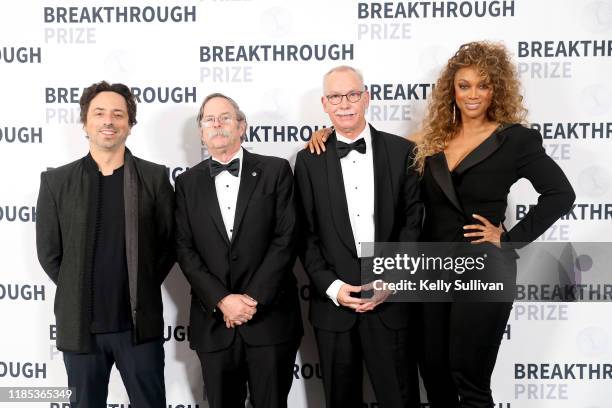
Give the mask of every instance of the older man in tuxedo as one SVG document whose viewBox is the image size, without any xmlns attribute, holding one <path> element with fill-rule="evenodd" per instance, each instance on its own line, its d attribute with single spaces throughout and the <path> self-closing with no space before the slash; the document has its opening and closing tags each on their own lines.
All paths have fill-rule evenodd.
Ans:
<svg viewBox="0 0 612 408">
<path fill-rule="evenodd" d="M 296 354 L 303 331 L 295 278 L 292 272 L 295 258 L 296 219 L 293 178 L 289 163 L 283 159 L 250 153 L 240 145 L 247 126 L 245 116 L 233 99 L 221 94 L 210 94 L 203 102 L 198 117 L 202 138 L 211 156 L 177 178 L 176 185 L 177 256 L 180 266 L 191 286 L 192 299 L 190 312 L 191 344 L 200 359 L 210 408 L 244 407 L 248 385 L 252 405 L 257 408 L 286 407 Z"/>
<path fill-rule="evenodd" d="M 413 144 L 403 138 L 379 131 L 365 121 L 365 111 L 369 103 L 369 96 L 360 73 L 350 66 L 339 66 L 324 75 L 324 92 L 321 102 L 335 129 L 329 136 L 324 154 L 314 155 L 303 149 L 297 156 L 295 170 L 303 238 L 300 256 L 314 288 L 310 309 L 310 317 L 315 330 L 322 370 L 327 407 L 362 407 L 362 366 L 364 360 L 380 407 L 418 407 L 420 403 L 414 341 L 417 315 L 410 304 L 384 302 L 385 296 L 362 296 L 361 263 L 367 262 L 360 243 L 375 242 L 416 241 L 420 230 L 422 215 L 422 205 L 418 197 L 417 175 L 410 167 Z"/>
</svg>

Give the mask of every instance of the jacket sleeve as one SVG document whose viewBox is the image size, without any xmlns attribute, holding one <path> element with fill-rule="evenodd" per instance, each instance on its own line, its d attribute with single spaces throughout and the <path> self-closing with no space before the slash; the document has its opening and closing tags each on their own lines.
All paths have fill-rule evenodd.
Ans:
<svg viewBox="0 0 612 408">
<path fill-rule="evenodd" d="M 37 201 L 36 220 L 36 243 L 38 259 L 43 269 L 52 281 L 57 284 L 59 276 L 60 267 L 62 262 L 63 246 L 57 206 L 49 186 L 46 173 L 42 172 L 39 193 Z"/>
<path fill-rule="evenodd" d="M 314 287 L 321 296 L 326 297 L 326 292 L 329 287 L 338 277 L 334 271 L 330 268 L 323 255 L 320 238 L 317 230 L 315 210 L 314 193 L 311 182 L 310 176 L 302 155 L 297 154 L 295 169 L 296 189 L 300 237 L 299 242 L 298 254 L 306 272 L 309 276 Z"/>
<path fill-rule="evenodd" d="M 174 222 L 175 200 L 174 191 L 166 175 L 165 171 L 162 171 L 160 184 L 156 196 L 155 212 L 156 232 L 159 251 L 157 265 L 157 274 L 160 284 L 162 283 L 170 271 L 176 260 L 174 244 Z"/>
<path fill-rule="evenodd" d="M 279 172 L 276 184 L 275 216 L 274 236 L 269 244 L 268 249 L 260 265 L 251 279 L 245 292 L 263 305 L 271 304 L 275 298 L 286 273 L 292 273 L 292 268 L 295 262 L 296 218 L 296 213 L 294 197 L 294 187 L 292 171 L 288 162 L 283 159 L 283 165 Z"/>
<path fill-rule="evenodd" d="M 534 240 L 547 230 L 552 224 L 571 209 L 575 199 L 575 194 L 573 189 L 562 169 L 546 154 L 542 144 L 542 138 L 538 131 L 525 128 L 520 137 L 519 146 L 517 150 L 517 173 L 520 178 L 525 178 L 530 181 L 534 188 L 539 194 L 537 205 L 530 210 L 523 219 L 510 230 L 502 234 L 501 242 L 512 242 L 512 248 L 519 248 Z"/>
<path fill-rule="evenodd" d="M 421 197 L 420 191 L 419 176 L 412 166 L 412 155 L 408 155 L 407 159 L 404 166 L 405 172 L 403 179 L 400 201 L 400 213 L 404 223 L 399 232 L 399 238 L 401 242 L 417 242 L 421 232 L 424 213 L 424 206 Z"/>
<path fill-rule="evenodd" d="M 226 296 L 231 294 L 218 278 L 211 274 L 195 247 L 189 219 L 189 214 L 187 208 L 187 204 L 183 186 L 182 177 L 178 177 L 176 183 L 175 238 L 176 252 L 179 265 L 186 278 L 190 284 L 193 291 L 198 298 L 211 314 L 218 302 Z"/>
</svg>

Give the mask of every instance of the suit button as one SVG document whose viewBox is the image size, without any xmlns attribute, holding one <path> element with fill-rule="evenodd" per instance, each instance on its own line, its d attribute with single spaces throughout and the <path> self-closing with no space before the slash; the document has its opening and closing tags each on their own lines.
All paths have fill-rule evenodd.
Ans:
<svg viewBox="0 0 612 408">
<path fill-rule="evenodd" d="M 233 260 L 231 261 L 237 261 L 238 259 L 238 255 L 232 255 L 231 259 Z"/>
</svg>

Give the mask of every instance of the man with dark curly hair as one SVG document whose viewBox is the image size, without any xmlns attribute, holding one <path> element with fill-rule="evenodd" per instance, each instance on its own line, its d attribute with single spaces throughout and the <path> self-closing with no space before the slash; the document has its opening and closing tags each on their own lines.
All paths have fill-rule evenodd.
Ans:
<svg viewBox="0 0 612 408">
<path fill-rule="evenodd" d="M 38 258 L 45 272 L 57 286 L 55 301 L 57 332 L 56 346 L 63 354 L 69 386 L 74 388 L 77 400 L 70 405 L 77 408 L 106 407 L 110 369 L 116 364 L 128 393 L 132 408 L 163 408 L 165 403 L 162 299 L 160 286 L 174 263 L 174 254 L 172 250 L 174 195 L 164 166 L 145 161 L 132 155 L 124 144 L 136 120 L 136 104 L 133 94 L 126 85 L 101 81 L 85 89 L 80 100 L 80 117 L 89 142 L 89 154 L 76 161 L 42 173 L 37 206 L 36 238 Z"/>
</svg>

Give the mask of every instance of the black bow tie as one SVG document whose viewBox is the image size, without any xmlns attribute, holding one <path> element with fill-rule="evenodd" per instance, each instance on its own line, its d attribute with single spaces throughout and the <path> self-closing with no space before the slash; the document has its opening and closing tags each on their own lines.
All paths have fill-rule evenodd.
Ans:
<svg viewBox="0 0 612 408">
<path fill-rule="evenodd" d="M 366 145 L 365 140 L 362 138 L 350 144 L 338 141 L 337 140 L 336 146 L 337 152 L 339 157 L 342 158 L 348 155 L 352 149 L 359 153 L 364 154 L 366 153 Z"/>
<path fill-rule="evenodd" d="M 222 164 L 212 159 L 210 161 L 210 169 L 211 177 L 214 178 L 219 174 L 224 171 L 228 171 L 232 176 L 239 177 L 240 160 L 238 157 L 227 164 Z"/>
</svg>

